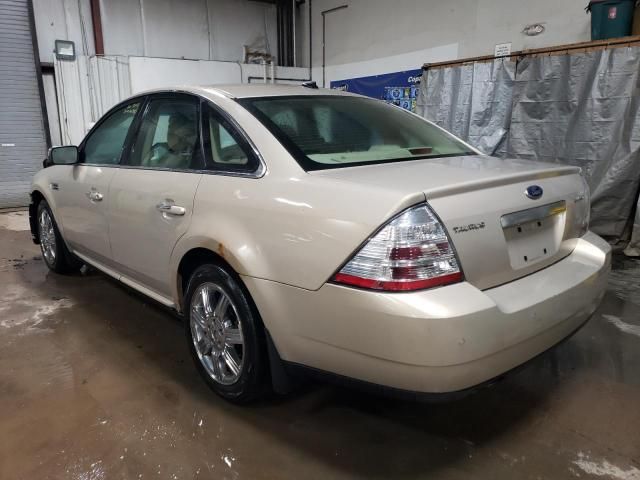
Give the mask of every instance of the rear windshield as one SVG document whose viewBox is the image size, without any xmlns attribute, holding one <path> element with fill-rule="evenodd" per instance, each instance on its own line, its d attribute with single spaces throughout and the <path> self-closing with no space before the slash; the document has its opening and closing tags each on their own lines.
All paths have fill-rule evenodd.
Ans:
<svg viewBox="0 0 640 480">
<path fill-rule="evenodd" d="M 377 100 L 357 97 L 337 96 L 291 96 L 287 97 L 268 97 L 239 99 L 240 103 L 257 117 L 278 139 L 289 151 L 305 170 L 318 170 L 379 163 L 396 162 L 427 158 L 476 154 L 468 147 L 451 135 L 398 107 L 389 105 Z"/>
</svg>

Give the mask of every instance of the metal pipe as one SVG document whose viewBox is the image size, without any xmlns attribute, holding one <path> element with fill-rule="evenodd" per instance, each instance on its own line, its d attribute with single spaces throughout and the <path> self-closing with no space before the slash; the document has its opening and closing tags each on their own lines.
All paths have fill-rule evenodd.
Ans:
<svg viewBox="0 0 640 480">
<path fill-rule="evenodd" d="M 267 80 L 267 63 L 263 58 L 262 62 L 263 68 L 263 80 L 265 84 L 268 83 Z"/>
<path fill-rule="evenodd" d="M 274 84 L 275 82 L 275 64 L 272 59 L 270 62 L 271 83 Z"/>
<path fill-rule="evenodd" d="M 326 47 L 325 43 L 326 37 L 326 15 L 333 12 L 344 9 L 348 8 L 348 5 L 342 5 L 321 12 L 322 18 L 322 76 L 323 78 L 322 83 L 322 87 L 326 89 Z"/>
<path fill-rule="evenodd" d="M 146 27 L 145 13 L 144 6 L 144 0 L 139 0 L 141 29 L 143 44 L 142 42 L 143 56 L 147 56 L 147 49 L 146 44 L 147 40 Z"/>
<path fill-rule="evenodd" d="M 208 50 L 208 60 L 211 60 L 212 55 L 211 54 L 211 45 L 212 47 L 211 36 L 210 15 L 209 9 L 208 0 L 204 0 L 205 8 L 206 12 L 207 26 Z"/>
<path fill-rule="evenodd" d="M 103 37 L 101 16 L 100 5 L 99 0 L 90 0 L 90 7 L 92 18 L 94 39 L 95 53 L 97 55 L 104 55 L 104 46 Z"/>
<path fill-rule="evenodd" d="M 295 67 L 297 66 L 296 51 L 296 4 L 297 0 L 292 0 L 292 29 L 293 51 L 293 66 Z"/>
<path fill-rule="evenodd" d="M 312 46 L 313 42 L 312 31 L 312 0 L 308 0 L 308 25 L 309 47 L 309 60 L 308 58 L 309 66 L 309 75 L 308 75 L 310 82 L 312 78 L 312 64 L 313 60 L 312 55 Z"/>
<path fill-rule="evenodd" d="M 278 47 L 278 57 L 277 55 L 278 64 L 282 66 L 292 66 L 294 62 L 293 53 L 293 20 L 294 12 L 292 8 L 295 4 L 288 3 L 291 0 L 276 0 L 277 25 Z"/>
</svg>

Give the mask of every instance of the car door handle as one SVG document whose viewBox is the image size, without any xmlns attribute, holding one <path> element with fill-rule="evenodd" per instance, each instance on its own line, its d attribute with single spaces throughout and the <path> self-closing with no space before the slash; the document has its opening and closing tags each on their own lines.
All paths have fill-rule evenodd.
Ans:
<svg viewBox="0 0 640 480">
<path fill-rule="evenodd" d="M 102 201 L 104 197 L 103 196 L 102 194 L 96 191 L 91 191 L 87 193 L 87 196 L 91 201 L 98 202 Z"/>
<path fill-rule="evenodd" d="M 167 201 L 163 201 L 156 206 L 157 209 L 164 213 L 175 216 L 184 216 L 187 210 L 183 207 L 175 205 L 172 203 Z"/>
</svg>

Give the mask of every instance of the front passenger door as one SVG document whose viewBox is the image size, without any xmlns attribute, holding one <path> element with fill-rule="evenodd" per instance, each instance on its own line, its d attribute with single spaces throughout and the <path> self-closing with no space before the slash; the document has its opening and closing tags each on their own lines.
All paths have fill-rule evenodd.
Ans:
<svg viewBox="0 0 640 480">
<path fill-rule="evenodd" d="M 113 255 L 118 269 L 130 279 L 167 299 L 171 296 L 169 265 L 172 250 L 180 237 L 187 231 L 191 220 L 194 198 L 204 164 L 200 139 L 199 98 L 184 94 L 158 94 L 151 97 L 145 109 L 137 134 L 122 168 L 116 172 L 110 188 L 111 203 L 109 215 L 109 228 Z"/>
<path fill-rule="evenodd" d="M 138 98 L 116 109 L 104 117 L 88 135 L 79 148 L 80 162 L 72 167 L 65 167 L 56 179 L 55 191 L 56 213 L 62 223 L 65 239 L 72 250 L 87 256 L 92 260 L 107 264 L 111 263 L 111 251 L 107 223 L 107 214 L 110 204 L 109 187 L 119 164 L 130 129 L 142 104 L 144 99 Z"/>
</svg>

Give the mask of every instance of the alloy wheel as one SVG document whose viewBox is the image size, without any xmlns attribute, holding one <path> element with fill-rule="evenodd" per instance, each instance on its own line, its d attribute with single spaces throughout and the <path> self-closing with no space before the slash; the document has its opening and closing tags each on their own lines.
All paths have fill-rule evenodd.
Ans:
<svg viewBox="0 0 640 480">
<path fill-rule="evenodd" d="M 39 234 L 41 249 L 47 263 L 51 265 L 55 263 L 56 255 L 56 239 L 53 222 L 48 210 L 45 209 L 41 211 L 39 218 Z"/>
<path fill-rule="evenodd" d="M 190 324 L 192 340 L 199 359 L 209 376 L 215 381 L 224 385 L 230 385 L 236 382 L 242 374 L 244 359 L 244 338 L 237 308 L 233 301 L 221 287 L 208 281 L 197 287 L 191 299 L 190 314 Z"/>
</svg>

